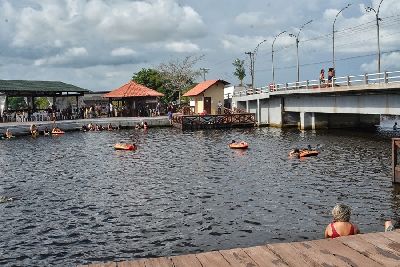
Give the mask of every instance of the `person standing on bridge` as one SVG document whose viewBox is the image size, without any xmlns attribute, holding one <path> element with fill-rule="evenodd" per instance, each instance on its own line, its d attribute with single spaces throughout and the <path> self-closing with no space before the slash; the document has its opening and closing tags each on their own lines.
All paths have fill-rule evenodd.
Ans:
<svg viewBox="0 0 400 267">
<path fill-rule="evenodd" d="M 319 78 L 320 84 L 324 84 L 325 82 L 324 69 L 321 69 L 320 73 L 320 77 Z"/>
</svg>

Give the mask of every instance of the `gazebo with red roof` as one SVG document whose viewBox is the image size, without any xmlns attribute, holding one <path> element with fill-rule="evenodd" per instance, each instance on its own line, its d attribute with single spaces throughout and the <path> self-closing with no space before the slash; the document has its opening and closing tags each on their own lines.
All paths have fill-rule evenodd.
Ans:
<svg viewBox="0 0 400 267">
<path fill-rule="evenodd" d="M 198 114 L 203 113 L 204 111 L 208 114 L 217 114 L 218 107 L 218 103 L 224 104 L 224 89 L 225 85 L 230 84 L 223 80 L 207 80 L 197 85 L 193 88 L 184 94 L 183 96 L 190 97 L 191 101 L 191 107 L 194 108 L 194 112 Z"/>
<path fill-rule="evenodd" d="M 164 96 L 163 94 L 140 84 L 130 81 L 122 86 L 104 95 L 105 98 L 109 98 L 110 103 L 113 101 L 118 101 L 118 105 L 122 112 L 122 116 L 150 116 L 149 111 L 151 109 L 155 109 L 157 104 L 158 98 Z M 122 102 L 122 106 L 120 105 L 120 101 Z"/>
</svg>

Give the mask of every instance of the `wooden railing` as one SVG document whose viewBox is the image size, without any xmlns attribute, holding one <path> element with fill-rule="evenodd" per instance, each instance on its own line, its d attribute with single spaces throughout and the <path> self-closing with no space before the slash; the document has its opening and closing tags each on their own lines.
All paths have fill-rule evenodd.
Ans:
<svg viewBox="0 0 400 267">
<path fill-rule="evenodd" d="M 242 127 L 250 127 L 255 125 L 256 121 L 254 113 L 238 113 L 215 115 L 184 115 L 180 113 L 174 113 L 173 116 L 172 121 L 174 125 L 183 129 L 196 129 L 219 128 Z"/>
</svg>

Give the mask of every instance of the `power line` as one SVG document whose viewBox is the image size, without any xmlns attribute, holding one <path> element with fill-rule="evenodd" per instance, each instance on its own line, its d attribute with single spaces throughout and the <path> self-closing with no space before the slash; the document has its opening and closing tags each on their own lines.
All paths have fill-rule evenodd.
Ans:
<svg viewBox="0 0 400 267">
<path fill-rule="evenodd" d="M 358 58 L 362 58 L 367 57 L 376 56 L 376 53 L 372 53 L 372 54 L 361 55 L 337 59 L 337 61 L 345 61 Z M 310 63 L 306 63 L 301 65 L 302 66 L 321 65 L 319 64 L 331 63 L 331 60 L 328 60 L 324 61 Z M 395 49 L 397 50 L 394 50 L 382 52 L 382 54 L 388 54 L 396 52 L 400 52 L 400 49 Z M 282 70 L 287 69 L 292 69 L 297 67 L 295 66 L 287 66 L 285 67 L 276 68 Z M 270 69 L 264 69 L 260 70 L 256 70 L 256 72 L 264 72 L 272 70 Z"/>
</svg>

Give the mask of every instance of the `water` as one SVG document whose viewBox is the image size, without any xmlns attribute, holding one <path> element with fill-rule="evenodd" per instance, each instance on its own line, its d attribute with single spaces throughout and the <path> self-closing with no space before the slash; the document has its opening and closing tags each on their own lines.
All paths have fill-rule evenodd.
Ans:
<svg viewBox="0 0 400 267">
<path fill-rule="evenodd" d="M 0 266 L 71 266 L 93 262 L 175 255 L 279 242 L 300 241 L 322 238 L 325 227 L 331 220 L 330 211 L 337 202 L 347 203 L 353 210 L 352 220 L 364 232 L 382 231 L 384 219 L 399 218 L 400 191 L 391 184 L 391 138 L 398 133 L 384 131 L 376 133 L 343 131 L 305 131 L 262 128 L 209 131 L 183 132 L 176 129 L 158 129 L 109 132 L 69 133 L 64 136 L 31 138 L 23 137 L 0 142 L 0 195 L 14 197 L 14 201 L 0 204 Z M 287 152 L 294 147 L 302 147 L 309 144 L 322 146 L 322 153 L 317 157 L 301 160 L 287 158 Z M 134 152 L 114 151 L 112 145 L 118 141 L 135 141 L 139 148 Z M 232 139 L 249 141 L 250 147 L 247 151 L 230 150 L 227 145 Z"/>
</svg>

